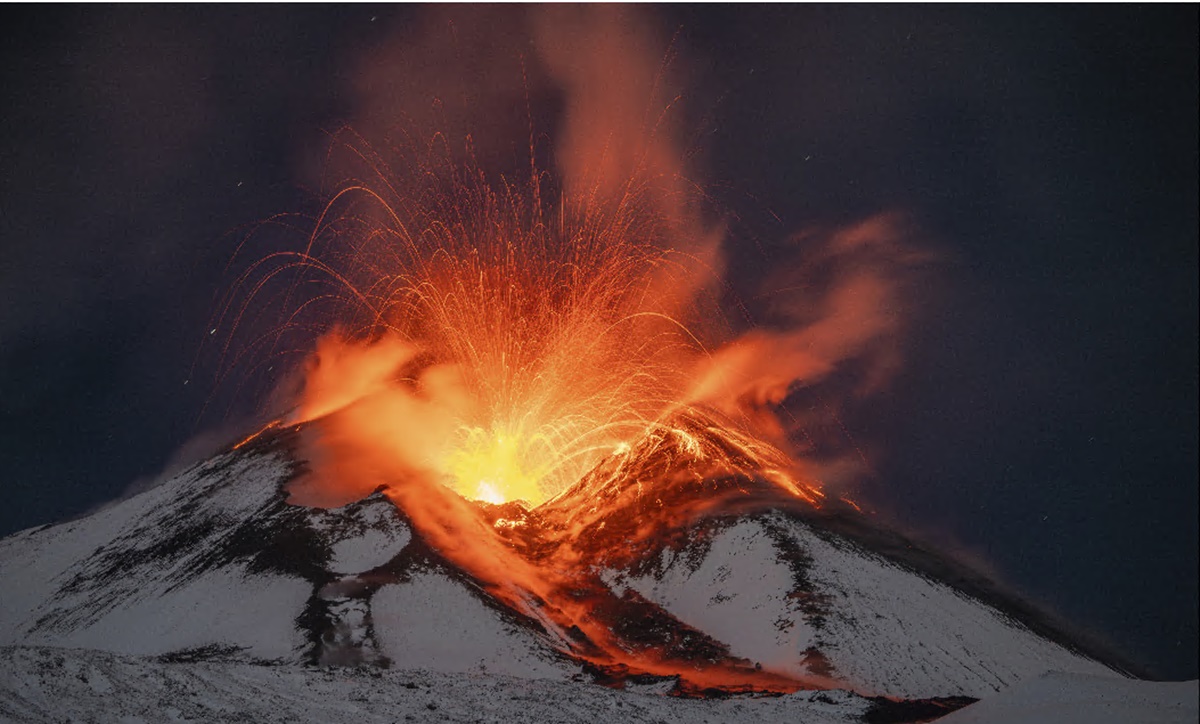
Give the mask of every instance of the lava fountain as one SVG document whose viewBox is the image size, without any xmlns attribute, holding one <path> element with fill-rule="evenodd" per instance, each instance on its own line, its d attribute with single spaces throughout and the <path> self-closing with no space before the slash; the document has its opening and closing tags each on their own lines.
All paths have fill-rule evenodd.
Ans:
<svg viewBox="0 0 1200 724">
<path fill-rule="evenodd" d="M 378 203 L 382 224 L 349 234 L 354 251 L 350 270 L 334 277 L 351 313 L 338 329 L 323 336 L 309 362 L 295 422 L 323 419 L 326 439 L 363 440 L 407 471 L 432 476 L 465 497 L 496 502 L 519 499 L 536 505 L 574 483 L 604 458 L 627 448 L 690 402 L 696 367 L 707 356 L 701 335 L 682 317 L 676 277 L 685 275 L 694 260 L 660 244 L 667 223 L 645 205 L 636 187 L 609 204 L 565 198 L 560 213 L 547 214 L 540 204 L 540 174 L 523 187 L 488 185 L 477 169 L 460 170 L 446 163 L 431 178 L 448 191 L 430 193 L 428 207 L 405 198 L 393 204 L 363 187 L 351 191 Z M 321 272 L 325 268 L 306 250 L 297 259 Z"/>
<path fill-rule="evenodd" d="M 623 11 L 604 9 L 589 24 L 539 25 L 541 60 L 569 97 L 560 178 L 539 167 L 532 131 L 527 168 L 514 176 L 487 172 L 469 136 L 458 146 L 447 133 L 412 134 L 393 161 L 347 131 L 338 138 L 358 169 L 331 197 L 303 248 L 266 254 L 243 272 L 214 325 L 250 329 L 266 309 L 283 310 L 283 322 L 233 354 L 275 360 L 297 339 L 314 340 L 284 417 L 271 425 L 300 426 L 308 472 L 291 485 L 293 502 L 335 507 L 383 487 L 432 547 L 472 575 L 491 596 L 553 632 L 565 654 L 602 669 L 685 676 L 692 686 L 783 690 L 831 684 L 765 672 L 720 653 L 720 645 L 638 646 L 614 633 L 617 619 L 641 604 L 615 597 L 594 572 L 608 557 L 708 515 L 754 508 L 820 505 L 826 493 L 792 433 L 798 423 L 780 405 L 797 385 L 819 382 L 848 360 L 870 360 L 876 382 L 896 334 L 898 273 L 911 259 L 898 252 L 894 220 L 876 219 L 805 245 L 803 270 L 819 269 L 821 279 L 774 278 L 776 288 L 802 290 L 776 309 L 771 325 L 733 324 L 724 313 L 720 234 L 704 218 L 705 194 L 686 178 L 662 116 L 646 125 L 648 92 L 634 104 L 625 96 L 648 87 L 611 78 L 640 79 L 654 56 L 614 29 Z"/>
</svg>

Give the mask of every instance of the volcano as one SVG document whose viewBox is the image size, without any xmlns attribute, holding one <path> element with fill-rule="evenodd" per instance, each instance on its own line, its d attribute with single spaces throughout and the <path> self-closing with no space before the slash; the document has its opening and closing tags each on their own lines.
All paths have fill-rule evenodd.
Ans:
<svg viewBox="0 0 1200 724">
<path fill-rule="evenodd" d="M 766 471 L 704 468 L 705 446 L 732 444 L 691 421 L 692 439 L 649 436 L 641 449 L 609 457 L 575 486 L 537 507 L 469 501 L 453 492 L 389 481 L 364 498 L 330 510 L 294 504 L 288 490 L 309 471 L 297 454 L 304 426 L 275 427 L 142 493 L 78 520 L 27 530 L 0 541 L 0 579 L 5 581 L 0 631 L 8 668 L 0 712 L 17 719 L 58 702 L 47 687 L 69 669 L 77 680 L 133 695 L 124 678 L 196 676 L 211 689 L 216 671 L 237 681 L 283 678 L 356 681 L 372 700 L 413 689 L 457 691 L 466 681 L 551 702 L 555 696 L 607 706 L 640 706 L 636 692 L 674 695 L 653 700 L 688 719 L 692 700 L 749 707 L 741 716 L 804 716 L 816 721 L 924 721 L 1053 671 L 1084 677 L 1121 676 L 1118 662 L 1075 641 L 1028 605 L 1003 593 L 985 578 L 877 525 L 852 507 L 809 503 L 778 494 Z M 507 712 L 485 697 L 463 711 Z M 586 719 L 555 709 L 546 718 Z M 431 509 L 446 513 L 435 526 L 427 522 Z M 326 709 L 323 719 L 352 718 Z"/>
</svg>

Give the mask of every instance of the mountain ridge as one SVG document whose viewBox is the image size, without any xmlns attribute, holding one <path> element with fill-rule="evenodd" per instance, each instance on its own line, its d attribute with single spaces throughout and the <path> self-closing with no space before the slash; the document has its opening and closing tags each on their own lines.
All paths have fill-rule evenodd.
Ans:
<svg viewBox="0 0 1200 724">
<path fill-rule="evenodd" d="M 36 582 L 0 607 L 0 645 L 86 648 L 171 662 L 215 661 L 470 672 L 631 687 L 660 682 L 676 695 L 706 697 L 816 689 L 850 690 L 867 699 L 958 707 L 1050 670 L 1113 675 L 1118 669 L 1044 636 L 1012 615 L 935 577 L 868 547 L 872 534 L 892 547 L 904 537 L 875 531 L 845 511 L 781 504 L 773 484 L 744 471 L 682 479 L 688 461 L 678 452 L 650 479 L 675 483 L 658 489 L 628 471 L 614 479 L 591 508 L 583 485 L 537 509 L 448 499 L 472 520 L 452 520 L 462 549 L 441 549 L 389 485 L 336 509 L 317 509 L 289 503 L 288 486 L 309 471 L 296 454 L 298 429 L 280 427 L 190 468 L 160 485 L 84 519 L 31 529 L 0 540 L 0 574 Z M 485 535 L 493 562 L 473 568 L 469 535 Z"/>
</svg>

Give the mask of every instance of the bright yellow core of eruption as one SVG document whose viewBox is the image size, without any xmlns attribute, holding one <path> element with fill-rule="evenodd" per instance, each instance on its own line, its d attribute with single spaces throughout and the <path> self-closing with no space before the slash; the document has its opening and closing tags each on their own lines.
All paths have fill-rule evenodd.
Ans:
<svg viewBox="0 0 1200 724">
<path fill-rule="evenodd" d="M 512 500 L 523 500 L 532 504 L 540 503 L 545 496 L 538 483 L 546 471 L 546 466 L 540 466 L 530 460 L 533 444 L 519 433 L 494 432 L 474 427 L 464 429 L 465 441 L 448 455 L 445 466 L 446 471 L 452 479 L 453 487 L 464 497 L 497 504 Z"/>
</svg>

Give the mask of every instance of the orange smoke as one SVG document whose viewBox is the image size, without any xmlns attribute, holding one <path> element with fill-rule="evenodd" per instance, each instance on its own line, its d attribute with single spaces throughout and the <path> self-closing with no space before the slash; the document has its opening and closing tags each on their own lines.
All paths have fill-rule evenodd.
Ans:
<svg viewBox="0 0 1200 724">
<path fill-rule="evenodd" d="M 759 432 L 778 442 L 787 436 L 773 412 L 797 386 L 814 386 L 850 362 L 862 367 L 858 396 L 880 389 L 899 363 L 900 343 L 906 319 L 906 296 L 915 280 L 915 272 L 931 258 L 905 245 L 902 220 L 894 215 L 883 215 L 825 235 L 807 234 L 794 238 L 795 251 L 767 285 L 774 303 L 772 326 L 753 329 L 720 348 L 699 365 L 688 398 L 690 403 L 707 405 L 732 415 L 751 415 L 757 420 Z"/>
<path fill-rule="evenodd" d="M 563 98 L 556 177 L 538 167 L 536 134 L 528 117 L 528 169 L 496 176 L 479 162 L 477 137 L 435 133 L 422 143 L 414 121 L 388 159 L 347 132 L 338 138 L 352 163 L 302 251 L 275 253 L 255 263 L 237 285 L 250 293 L 226 306 L 234 328 L 263 313 L 251 303 L 272 302 L 286 315 L 277 335 L 258 339 L 256 348 L 278 356 L 315 329 L 318 336 L 289 422 L 320 421 L 310 486 L 326 485 L 325 501 L 374 489 L 378 470 L 400 468 L 447 485 L 468 498 L 539 503 L 572 485 L 595 467 L 694 407 L 719 412 L 729 425 L 777 451 L 788 449 L 795 424 L 779 418 L 780 407 L 798 387 L 816 385 L 851 361 L 861 376 L 859 393 L 877 388 L 896 365 L 906 273 L 921 259 L 903 248 L 898 220 L 883 216 L 831 234 L 800 236 L 765 290 L 774 304 L 765 323 L 738 334 L 721 312 L 720 234 L 675 142 L 670 55 L 655 47 L 646 24 L 628 7 L 590 6 L 473 13 L 438 9 L 420 39 L 365 63 L 363 90 L 376 108 L 431 100 L 410 71 L 436 60 L 436 80 L 477 114 L 472 102 L 512 102 L 484 94 L 476 73 L 453 74 L 456 58 L 470 69 L 494 61 L 504 68 L 518 58 L 526 98 L 549 93 Z M 432 105 L 444 114 L 458 106 L 438 97 Z M 404 82 L 384 83 L 390 69 Z"/>
<path fill-rule="evenodd" d="M 779 416 L 796 387 L 817 384 L 850 363 L 865 370 L 859 393 L 877 388 L 897 362 L 904 285 L 919 257 L 904 249 L 898 220 L 884 216 L 832 234 L 796 237 L 795 255 L 767 285 L 774 303 L 769 323 L 735 335 L 716 301 L 721 284 L 721 235 L 671 133 L 669 65 L 630 9 L 574 6 L 496 15 L 518 38 L 527 33 L 535 54 L 517 65 L 525 77 L 524 100 L 548 89 L 565 100 L 556 177 L 537 166 L 538 144 L 528 130 L 528 169 L 498 174 L 484 168 L 493 155 L 471 136 L 411 133 L 388 162 L 367 144 L 340 137 L 354 162 L 302 251 L 275 253 L 238 281 L 248 299 L 227 305 L 235 327 L 257 298 L 278 303 L 287 321 L 262 345 L 278 355 L 293 333 L 318 331 L 287 423 L 301 423 L 309 471 L 290 488 L 295 502 L 329 507 L 360 498 L 382 485 L 429 543 L 508 605 L 560 633 L 562 650 L 594 664 L 668 674 L 680 671 L 680 659 L 656 649 L 630 651 L 596 612 L 624 607 L 596 576 L 597 550 L 631 551 L 706 515 L 772 506 L 820 505 L 825 495 L 810 466 L 788 453 L 794 424 Z M 407 74 L 387 85 L 387 71 L 434 65 L 441 81 L 457 59 L 474 68 L 504 49 L 479 18 L 439 10 L 435 17 L 466 43 L 462 55 L 427 38 L 373 62 L 362 91 L 382 88 L 394 96 L 379 105 L 429 102 Z M 778 691 L 828 682 L 792 680 L 725 660 L 689 669 L 695 685 L 752 686 Z M 475 499 L 495 504 L 522 499 L 541 524 L 524 529 L 499 525 Z M 446 94 L 479 102 L 481 90 L 467 79 Z"/>
<path fill-rule="evenodd" d="M 366 270 L 368 279 L 345 292 L 346 325 L 322 336 L 309 363 L 294 423 L 321 418 L 322 433 L 313 456 L 367 460 L 390 455 L 410 470 L 425 472 L 467 497 L 538 503 L 577 481 L 601 460 L 636 441 L 664 416 L 680 407 L 698 361 L 707 355 L 698 321 L 676 313 L 679 286 L 692 283 L 695 265 L 663 243 L 669 231 L 634 193 L 616 205 L 574 202 L 570 213 L 549 214 L 529 201 L 533 190 L 505 185 L 493 188 L 452 168 L 445 197 L 430 193 L 431 207 L 385 206 L 386 223 L 350 239 L 356 268 L 341 277 L 347 279 Z M 371 491 L 377 483 L 365 479 L 349 489 Z M 346 486 L 349 471 L 339 465 L 337 486 Z M 378 449 L 365 456 L 367 440 Z"/>
<path fill-rule="evenodd" d="M 307 365 L 304 393 L 291 422 L 318 420 L 315 429 L 320 437 L 306 450 L 309 461 L 320 475 L 299 482 L 293 493 L 316 505 L 333 505 L 368 495 L 379 483 L 374 476 L 391 479 L 398 473 L 427 476 L 438 470 L 457 425 L 470 408 L 470 401 L 455 370 L 442 364 L 417 368 L 421 354 L 414 345 L 389 335 L 368 343 L 350 340 L 336 330 L 318 340 L 317 349 Z"/>
</svg>

